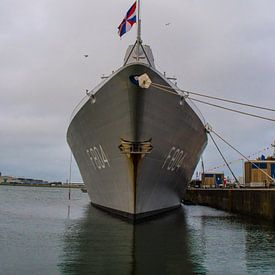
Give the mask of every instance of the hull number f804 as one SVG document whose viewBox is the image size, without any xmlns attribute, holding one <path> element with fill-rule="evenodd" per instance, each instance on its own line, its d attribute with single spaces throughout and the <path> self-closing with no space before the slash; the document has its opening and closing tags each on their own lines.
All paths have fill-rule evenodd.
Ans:
<svg viewBox="0 0 275 275">
<path fill-rule="evenodd" d="M 99 170 L 104 169 L 111 166 L 108 159 L 101 145 L 100 144 L 96 146 L 94 146 L 86 150 L 87 153 L 93 165 L 95 170 Z"/>
<path fill-rule="evenodd" d="M 169 171 L 177 171 L 181 166 L 187 154 L 183 152 L 184 151 L 180 149 L 175 147 L 172 147 L 165 159 L 164 163 L 163 164 L 162 169 L 166 169 Z"/>
</svg>

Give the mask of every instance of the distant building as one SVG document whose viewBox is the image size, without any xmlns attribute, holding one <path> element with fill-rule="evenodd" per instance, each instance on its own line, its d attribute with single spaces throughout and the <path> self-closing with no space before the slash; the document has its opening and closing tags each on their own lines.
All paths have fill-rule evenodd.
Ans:
<svg viewBox="0 0 275 275">
<path fill-rule="evenodd" d="M 248 187 L 269 187 L 271 183 L 275 183 L 275 159 L 266 159 L 262 158 L 262 159 L 248 161 L 244 163 L 244 172 L 245 186 Z M 270 178 L 271 177 L 273 178 L 273 182 Z M 270 177 L 267 176 L 268 174 Z M 264 171 L 265 173 L 262 172 Z"/>
<path fill-rule="evenodd" d="M 207 188 L 215 188 L 223 186 L 224 180 L 224 173 L 202 173 L 202 187 Z"/>
<path fill-rule="evenodd" d="M 9 176 L 4 176 L 0 175 L 0 184 L 6 184 L 10 183 L 13 179 L 13 177 Z"/>
<path fill-rule="evenodd" d="M 16 183 L 21 184 L 32 185 L 47 184 L 49 184 L 48 181 L 41 180 L 37 179 L 27 178 L 16 178 L 16 182 L 13 183 Z"/>
<path fill-rule="evenodd" d="M 45 184 L 49 184 L 48 181 L 41 180 L 28 178 L 18 178 L 10 176 L 4 176 L 0 175 L 0 184 L 15 184 L 20 185 L 18 184 L 27 185 L 32 185 Z"/>
</svg>

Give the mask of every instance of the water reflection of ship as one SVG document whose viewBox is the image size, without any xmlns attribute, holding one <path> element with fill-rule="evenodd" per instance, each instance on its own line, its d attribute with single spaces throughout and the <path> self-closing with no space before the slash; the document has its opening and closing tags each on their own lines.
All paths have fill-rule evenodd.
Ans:
<svg viewBox="0 0 275 275">
<path fill-rule="evenodd" d="M 134 225 L 111 216 L 94 208 L 89 207 L 84 219 L 71 228 L 69 225 L 65 238 L 65 245 L 63 255 L 61 259 L 60 271 L 65 274 L 192 274 L 196 273 L 199 267 L 194 265 L 188 243 L 188 239 L 190 235 L 187 229 L 184 210 L 181 208 L 170 214 L 142 223 Z"/>
</svg>

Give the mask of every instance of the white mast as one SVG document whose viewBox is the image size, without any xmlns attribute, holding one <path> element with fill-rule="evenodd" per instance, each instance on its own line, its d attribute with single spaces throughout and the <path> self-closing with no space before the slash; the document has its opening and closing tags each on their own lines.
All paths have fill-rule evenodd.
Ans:
<svg viewBox="0 0 275 275">
<path fill-rule="evenodd" d="M 141 3 L 140 5 L 140 0 L 137 1 L 138 7 L 138 12 L 137 25 L 138 23 L 137 30 L 137 39 L 138 43 L 141 43 L 141 24 L 140 11 Z"/>
<path fill-rule="evenodd" d="M 140 13 L 140 9 L 141 3 L 140 5 L 140 0 L 138 0 L 137 3 L 138 7 L 137 8 L 138 13 L 137 24 L 137 61 L 139 61 L 139 59 L 140 45 L 142 44 L 141 35 L 141 24 Z"/>
</svg>

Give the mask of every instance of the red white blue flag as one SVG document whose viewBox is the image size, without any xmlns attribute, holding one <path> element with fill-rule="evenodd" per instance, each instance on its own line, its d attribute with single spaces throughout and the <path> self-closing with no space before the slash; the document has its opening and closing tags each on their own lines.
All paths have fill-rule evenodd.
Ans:
<svg viewBox="0 0 275 275">
<path fill-rule="evenodd" d="M 125 17 L 121 23 L 118 28 L 118 33 L 121 38 L 125 33 L 129 31 L 136 22 L 137 21 L 136 16 L 136 10 L 137 2 L 135 2 L 128 11 Z"/>
</svg>

